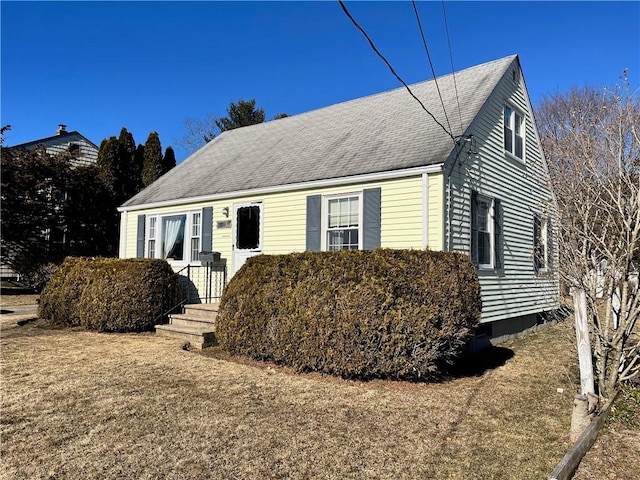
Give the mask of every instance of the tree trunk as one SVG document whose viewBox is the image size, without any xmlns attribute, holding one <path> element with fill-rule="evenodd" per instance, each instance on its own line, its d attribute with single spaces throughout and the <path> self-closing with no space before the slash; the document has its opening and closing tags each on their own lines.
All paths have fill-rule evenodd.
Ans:
<svg viewBox="0 0 640 480">
<path fill-rule="evenodd" d="M 589 403 L 589 398 L 597 398 L 595 395 L 592 359 L 592 353 L 590 343 L 587 309 L 586 295 L 584 290 L 576 288 L 573 292 L 575 323 L 580 372 L 580 395 L 575 396 L 571 420 L 570 441 L 575 442 L 591 420 L 592 416 L 589 415 L 592 409 Z"/>
<path fill-rule="evenodd" d="M 592 354 L 590 342 L 587 309 L 586 295 L 583 289 L 575 288 L 573 294 L 576 336 L 580 371 L 581 394 L 586 395 L 589 393 L 595 394 L 592 360 Z"/>
</svg>

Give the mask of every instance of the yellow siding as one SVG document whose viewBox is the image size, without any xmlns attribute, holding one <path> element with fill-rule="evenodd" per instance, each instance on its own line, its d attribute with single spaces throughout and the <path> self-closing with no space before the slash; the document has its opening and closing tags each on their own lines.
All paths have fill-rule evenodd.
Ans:
<svg viewBox="0 0 640 480">
<path fill-rule="evenodd" d="M 124 225 L 126 238 L 122 257 L 136 257 L 137 218 L 139 214 L 152 215 L 185 212 L 211 206 L 213 210 L 213 250 L 220 252 L 223 258 L 228 258 L 229 272 L 233 272 L 233 228 L 218 228 L 217 222 L 233 219 L 235 205 L 253 202 L 263 202 L 263 254 L 281 254 L 306 250 L 306 198 L 310 195 L 325 195 L 357 193 L 369 188 L 381 187 L 381 245 L 386 248 L 412 249 L 422 249 L 424 244 L 423 233 L 424 210 L 423 181 L 421 174 L 411 177 L 331 187 L 326 187 L 209 201 L 179 206 L 161 207 L 129 212 Z M 442 250 L 443 206 L 442 173 L 428 175 L 428 240 L 429 249 Z M 223 208 L 229 208 L 229 218 L 223 216 Z"/>
<path fill-rule="evenodd" d="M 423 186 L 421 177 L 411 177 L 404 179 L 394 180 L 378 184 L 367 186 L 367 188 L 382 187 L 381 210 L 381 246 L 386 248 L 409 249 L 423 249 Z"/>
<path fill-rule="evenodd" d="M 313 193 L 296 191 L 265 196 L 263 200 L 263 253 L 268 254 L 284 254 L 294 252 L 304 251 L 306 243 L 305 235 L 306 229 L 306 196 Z"/>
</svg>

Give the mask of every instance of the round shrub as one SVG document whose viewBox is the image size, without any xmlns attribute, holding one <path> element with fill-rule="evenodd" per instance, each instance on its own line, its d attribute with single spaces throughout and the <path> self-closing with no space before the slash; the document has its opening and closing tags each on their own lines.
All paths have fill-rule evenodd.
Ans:
<svg viewBox="0 0 640 480">
<path fill-rule="evenodd" d="M 67 257 L 54 273 L 43 289 L 39 302 L 39 317 L 59 325 L 74 327 L 80 325 L 80 315 L 77 307 L 85 286 L 88 281 L 87 275 L 91 272 L 87 267 L 87 259 Z"/>
<path fill-rule="evenodd" d="M 231 353 L 288 365 L 303 371 L 318 371 L 348 378 L 388 378 L 409 379 L 437 377 L 443 365 L 451 363 L 466 345 L 479 321 L 481 308 L 480 291 L 476 268 L 467 255 L 426 251 L 378 249 L 371 251 L 308 252 L 285 255 L 253 257 L 235 274 L 224 292 L 218 317 L 217 336 L 222 346 Z"/>
<path fill-rule="evenodd" d="M 81 326 L 91 330 L 110 332 L 127 332 L 151 330 L 160 317 L 162 305 L 162 296 L 165 295 L 165 305 L 175 305 L 180 295 L 178 281 L 175 277 L 168 281 L 174 272 L 165 260 L 152 259 L 67 258 L 53 276 L 45 288 L 40 298 L 39 317 L 66 326 Z"/>
</svg>

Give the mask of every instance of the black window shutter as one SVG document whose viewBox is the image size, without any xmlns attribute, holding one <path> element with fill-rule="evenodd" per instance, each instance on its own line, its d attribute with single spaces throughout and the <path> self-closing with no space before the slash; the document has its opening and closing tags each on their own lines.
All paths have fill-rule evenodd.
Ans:
<svg viewBox="0 0 640 480">
<path fill-rule="evenodd" d="M 504 267 L 503 250 L 503 217 L 502 204 L 499 199 L 494 199 L 494 246 L 495 268 L 500 269 Z"/>
<path fill-rule="evenodd" d="M 374 249 L 381 247 L 381 188 L 373 188 L 363 190 L 363 249 Z"/>
<path fill-rule="evenodd" d="M 205 207 L 202 211 L 202 238 L 201 251 L 208 252 L 212 250 L 213 211 L 213 207 Z"/>
<path fill-rule="evenodd" d="M 478 194 L 477 191 L 471 191 L 471 207 L 470 211 L 471 217 L 471 258 L 473 263 L 477 265 L 478 263 L 478 236 L 477 213 L 478 206 L 477 203 L 477 198 Z"/>
<path fill-rule="evenodd" d="M 321 195 L 313 195 L 307 196 L 306 221 L 306 250 L 311 251 L 321 251 Z"/>
<path fill-rule="evenodd" d="M 136 257 L 140 258 L 144 257 L 145 237 L 146 215 L 142 214 L 143 215 L 138 215 L 137 222 L 137 232 L 136 253 Z"/>
</svg>

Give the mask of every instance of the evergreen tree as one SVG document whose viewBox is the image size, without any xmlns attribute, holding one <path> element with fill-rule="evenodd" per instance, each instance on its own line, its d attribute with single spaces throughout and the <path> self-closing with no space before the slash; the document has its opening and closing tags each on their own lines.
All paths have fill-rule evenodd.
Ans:
<svg viewBox="0 0 640 480">
<path fill-rule="evenodd" d="M 228 117 L 222 117 L 216 120 L 215 123 L 221 133 L 222 132 L 240 127 L 263 123 L 265 120 L 265 112 L 263 108 L 256 109 L 256 100 L 252 99 L 248 101 L 244 101 L 243 99 L 239 99 L 237 103 L 231 102 L 230 103 L 227 109 Z"/>
<path fill-rule="evenodd" d="M 103 184 L 111 194 L 115 197 L 120 187 L 121 182 L 119 168 L 120 159 L 119 158 L 119 146 L 117 137 L 113 136 L 102 141 L 99 149 L 96 164 L 98 175 Z"/>
<path fill-rule="evenodd" d="M 65 217 L 63 209 L 65 183 L 70 167 L 70 162 L 68 156 L 51 157 L 42 145 L 30 150 L 6 148 L 0 148 L 1 162 L 0 210 L 2 261 L 27 279 L 48 263 L 60 261 L 64 256 L 64 245 L 58 242 L 63 239 Z"/>
<path fill-rule="evenodd" d="M 117 256 L 119 218 L 112 192 L 102 183 L 97 165 L 81 165 L 69 171 L 66 183 L 66 199 L 65 203 L 66 235 L 69 241 L 68 254 L 76 256 Z"/>
<path fill-rule="evenodd" d="M 119 205 L 133 196 L 141 190 L 142 186 L 141 178 L 142 168 L 142 157 L 138 158 L 136 154 L 136 144 L 132 135 L 124 126 L 121 130 L 118 140 L 120 175 L 122 188 L 118 200 Z"/>
<path fill-rule="evenodd" d="M 139 174 L 136 178 L 138 183 L 135 194 L 143 189 L 144 187 L 142 179 L 142 174 L 144 162 L 144 144 L 138 144 L 135 152 L 134 163 L 138 166 L 139 170 Z"/>
<path fill-rule="evenodd" d="M 165 154 L 163 160 L 163 169 L 162 174 L 166 173 L 170 170 L 176 166 L 176 160 L 174 151 L 172 147 L 168 146 L 165 151 Z"/>
<path fill-rule="evenodd" d="M 148 186 L 161 176 L 163 172 L 163 158 L 160 140 L 157 132 L 150 133 L 144 146 L 143 158 L 142 181 L 144 187 Z"/>
</svg>

